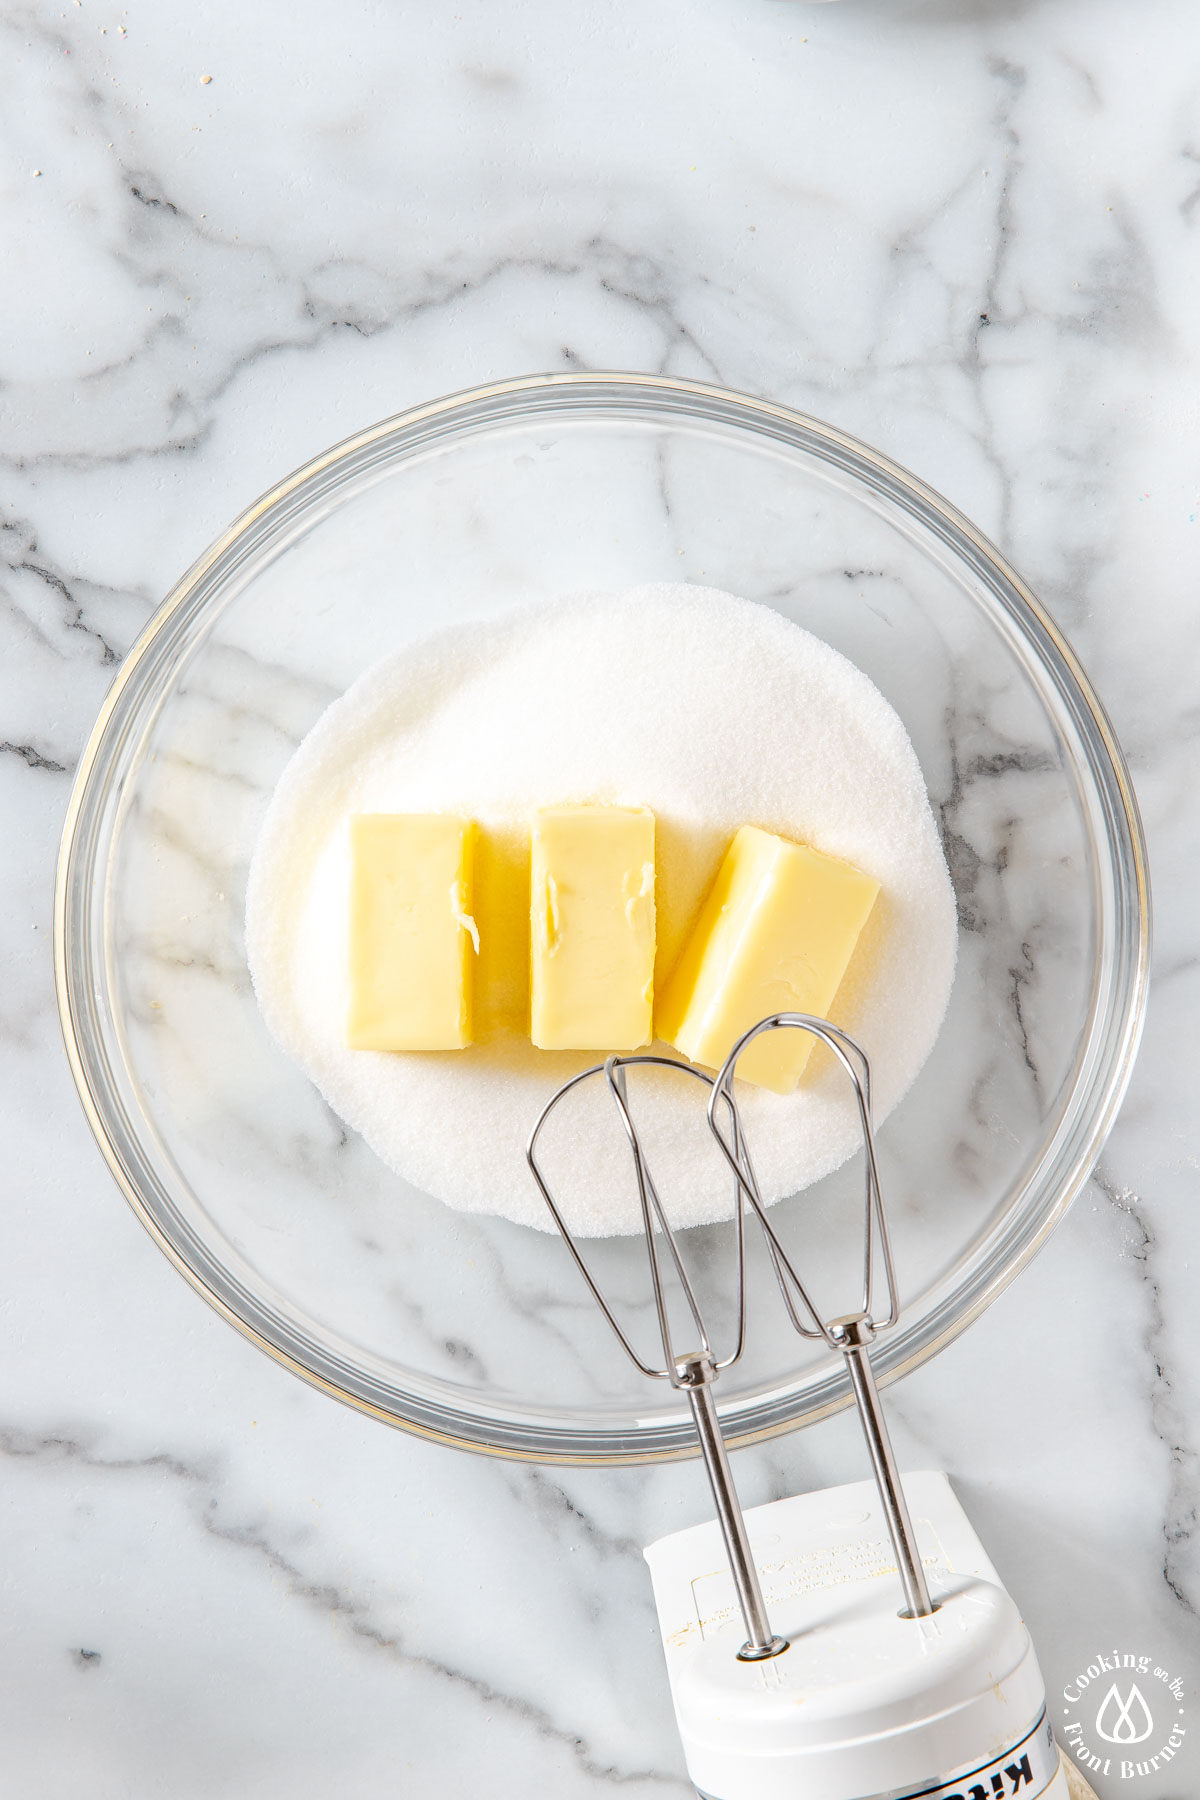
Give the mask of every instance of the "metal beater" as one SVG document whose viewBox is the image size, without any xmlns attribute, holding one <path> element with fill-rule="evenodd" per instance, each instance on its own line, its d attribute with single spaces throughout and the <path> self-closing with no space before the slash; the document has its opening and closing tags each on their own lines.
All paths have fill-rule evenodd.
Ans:
<svg viewBox="0 0 1200 1800">
<path fill-rule="evenodd" d="M 651 1054 L 614 1056 L 572 1078 L 558 1090 L 541 1113 L 527 1143 L 527 1160 L 543 1197 L 581 1275 L 630 1361 L 647 1378 L 668 1381 L 688 1397 L 748 1638 L 737 1655 L 746 1662 L 770 1658 L 788 1648 L 787 1641 L 772 1634 L 711 1390 L 719 1373 L 740 1359 L 746 1338 L 744 1209 L 740 1179 L 734 1186 L 737 1314 L 734 1346 L 724 1358 L 715 1356 L 691 1279 L 666 1216 L 628 1102 L 625 1070 L 634 1066 L 657 1066 L 692 1077 L 713 1090 L 710 1106 L 718 1100 L 714 1078 L 689 1064 Z M 657 1368 L 644 1361 L 623 1331 L 585 1261 L 543 1175 L 535 1154 L 539 1137 L 550 1115 L 568 1095 L 599 1075 L 605 1078 L 631 1146 L 664 1364 Z M 675 1348 L 661 1262 L 660 1237 L 664 1243 L 698 1339 L 698 1347 L 681 1354 Z M 740 1117 L 731 1101 L 729 1127 L 736 1158 L 741 1144 Z"/>
<path fill-rule="evenodd" d="M 877 1169 L 871 1111 L 869 1060 L 859 1044 L 827 1020 L 789 1012 L 766 1018 L 741 1037 L 716 1077 L 671 1058 L 648 1054 L 613 1056 L 565 1082 L 544 1108 L 527 1143 L 530 1170 L 578 1269 L 626 1355 L 645 1377 L 668 1381 L 688 1397 L 747 1634 L 738 1660 L 756 1661 L 778 1656 L 789 1644 L 771 1630 L 711 1390 L 718 1375 L 742 1356 L 746 1334 L 745 1215 L 749 1209 L 762 1229 L 788 1317 L 800 1337 L 822 1340 L 845 1357 L 903 1587 L 907 1615 L 918 1619 L 934 1612 L 870 1363 L 869 1347 L 877 1334 L 895 1323 L 899 1314 L 898 1291 Z M 848 1074 L 855 1089 L 865 1152 L 865 1203 L 862 1305 L 858 1311 L 826 1319 L 817 1309 L 769 1219 L 757 1183 L 734 1088 L 737 1063 L 749 1043 L 775 1029 L 802 1029 L 824 1042 Z M 617 1321 L 561 1213 L 539 1165 L 536 1148 L 546 1122 L 563 1100 L 585 1082 L 602 1077 L 615 1104 L 631 1149 L 664 1366 L 653 1366 L 640 1356 Z M 690 1077 L 709 1087 L 708 1122 L 733 1175 L 736 1258 L 736 1324 L 733 1347 L 722 1357 L 715 1356 L 694 1288 L 660 1198 L 629 1103 L 625 1070 L 637 1066 L 658 1066 Z M 676 1348 L 663 1273 L 663 1256 L 674 1273 L 700 1347 L 681 1352 Z M 884 1317 L 874 1317 L 877 1265 L 882 1271 L 887 1307 Z"/>
<path fill-rule="evenodd" d="M 900 1304 L 885 1209 L 879 1180 L 872 1122 L 870 1064 L 866 1053 L 854 1039 L 829 1022 L 806 1014 L 784 1013 L 764 1019 L 740 1038 L 716 1079 L 709 1107 L 709 1124 L 747 1202 L 753 1210 L 764 1233 L 790 1322 L 801 1337 L 821 1340 L 844 1355 L 910 1616 L 925 1617 L 934 1612 L 870 1360 L 869 1347 L 879 1332 L 898 1322 Z M 857 1100 L 865 1157 L 864 1252 L 861 1308 L 826 1320 L 814 1304 L 766 1214 L 738 1113 L 734 1087 L 737 1063 L 747 1047 L 760 1036 L 777 1029 L 801 1029 L 815 1036 L 829 1048 L 851 1079 Z M 876 1263 L 882 1266 L 888 1308 L 883 1318 L 874 1317 Z M 725 1136 L 720 1125 L 720 1104 L 723 1100 L 738 1129 Z"/>
</svg>

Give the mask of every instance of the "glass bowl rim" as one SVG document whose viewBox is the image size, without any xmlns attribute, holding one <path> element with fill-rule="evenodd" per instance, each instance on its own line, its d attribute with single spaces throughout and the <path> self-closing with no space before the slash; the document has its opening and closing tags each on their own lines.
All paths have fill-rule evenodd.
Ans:
<svg viewBox="0 0 1200 1800">
<path fill-rule="evenodd" d="M 195 1290 L 248 1340 L 306 1383 L 375 1419 L 447 1446 L 531 1462 L 610 1466 L 676 1460 L 699 1454 L 686 1426 L 661 1425 L 649 1443 L 628 1446 L 629 1429 L 589 1432 L 536 1424 L 507 1435 L 463 1410 L 461 1416 L 424 1401 L 407 1415 L 309 1364 L 293 1331 L 292 1346 L 276 1340 L 213 1288 L 171 1237 L 124 1166 L 100 1086 L 94 1079 L 81 1032 L 74 950 L 86 945 L 86 933 L 77 931 L 73 879 L 82 827 L 107 791 L 95 775 L 111 736 L 119 729 L 122 700 L 163 631 L 189 605 L 209 571 L 248 533 L 314 480 L 331 475 L 382 440 L 423 429 L 445 441 L 462 441 L 452 428 L 519 422 L 541 415 L 581 415 L 635 417 L 640 403 L 648 417 L 675 410 L 680 419 L 735 424 L 802 449 L 805 443 L 932 523 L 941 540 L 989 568 L 1011 592 L 1021 633 L 1070 693 L 1093 741 L 1092 776 L 1105 785 L 1127 854 L 1112 860 L 1125 904 L 1124 983 L 1103 1071 L 1092 1078 L 1093 1095 L 1086 1129 L 1053 1199 L 1002 1261 L 993 1251 L 967 1305 L 926 1333 L 918 1324 L 899 1340 L 884 1340 L 875 1361 L 880 1383 L 897 1379 L 938 1352 L 981 1314 L 1041 1248 L 1088 1178 L 1128 1086 L 1144 1022 L 1150 954 L 1151 909 L 1145 838 L 1129 772 L 1109 719 L 1073 649 L 1026 583 L 993 544 L 950 502 L 899 464 L 846 432 L 791 407 L 706 383 L 632 372 L 600 371 L 518 376 L 465 389 L 390 416 L 340 441 L 293 471 L 245 509 L 185 572 L 150 618 L 117 671 L 79 762 L 64 822 L 55 877 L 53 942 L 56 997 L 68 1063 L 90 1129 L 116 1183 L 153 1240 Z M 840 1373 L 824 1382 L 825 1398 L 799 1416 L 778 1404 L 746 1429 L 731 1421 L 726 1435 L 731 1446 L 762 1441 L 827 1416 L 850 1403 L 849 1385 Z M 396 459 L 428 444 L 428 434 Z"/>
</svg>

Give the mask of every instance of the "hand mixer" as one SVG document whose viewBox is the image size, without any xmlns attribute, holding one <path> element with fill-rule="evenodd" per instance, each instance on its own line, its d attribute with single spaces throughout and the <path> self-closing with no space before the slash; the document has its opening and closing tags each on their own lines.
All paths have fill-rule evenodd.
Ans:
<svg viewBox="0 0 1200 1800">
<path fill-rule="evenodd" d="M 942 1474 L 899 1476 L 870 1361 L 870 1346 L 899 1316 L 899 1296 L 875 1153 L 868 1058 L 856 1041 L 829 1022 L 803 1014 L 780 1014 L 762 1020 L 739 1040 L 717 1076 L 653 1053 L 614 1056 L 570 1079 L 547 1103 L 530 1136 L 526 1153 L 533 1176 L 577 1267 L 624 1352 L 644 1377 L 666 1381 L 687 1396 L 715 1504 L 716 1522 L 673 1534 L 647 1548 L 674 1705 L 691 1779 L 704 1800 L 1031 1800 L 1068 1800 L 1067 1779 L 1047 1721 L 1044 1686 L 1026 1628 Z M 764 1207 L 734 1086 L 738 1060 L 757 1036 L 780 1029 L 808 1031 L 826 1045 L 853 1083 L 863 1137 L 865 1186 L 861 1307 L 831 1318 L 819 1310 Z M 876 1479 L 775 1502 L 742 1513 L 712 1391 L 715 1381 L 742 1356 L 747 1338 L 746 1215 L 761 1229 L 788 1321 L 800 1337 L 822 1341 L 844 1357 Z M 539 1139 L 550 1115 L 584 1083 L 603 1079 L 630 1145 L 662 1361 L 640 1355 L 604 1296 L 550 1189 L 538 1157 Z M 669 1070 L 706 1085 L 709 1126 L 733 1177 L 736 1315 L 731 1348 L 716 1355 L 687 1266 L 661 1199 L 630 1101 L 627 1071 L 645 1066 Z M 685 1319 L 694 1338 L 680 1350 L 673 1316 Z M 786 1636 L 771 1629 L 767 1598 Z M 879 1288 L 886 1307 L 875 1316 Z"/>
</svg>

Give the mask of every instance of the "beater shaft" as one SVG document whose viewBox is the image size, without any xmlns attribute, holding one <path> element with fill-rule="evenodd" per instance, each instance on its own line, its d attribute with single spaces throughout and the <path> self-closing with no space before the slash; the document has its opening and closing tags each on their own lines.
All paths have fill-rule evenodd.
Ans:
<svg viewBox="0 0 1200 1800">
<path fill-rule="evenodd" d="M 772 1657 L 788 1647 L 786 1641 L 772 1633 L 749 1540 L 711 1390 L 716 1371 L 710 1357 L 698 1354 L 680 1359 L 676 1366 L 679 1383 L 686 1390 L 730 1565 L 731 1572 L 747 1632 L 747 1640 L 738 1653 L 740 1660 L 758 1660 Z"/>
<path fill-rule="evenodd" d="M 934 1611 L 910 1516 L 867 1348 L 873 1331 L 869 1320 L 862 1316 L 830 1321 L 832 1330 L 842 1338 L 842 1347 L 890 1536 L 907 1605 L 906 1610 L 911 1617 L 929 1617 Z"/>
</svg>

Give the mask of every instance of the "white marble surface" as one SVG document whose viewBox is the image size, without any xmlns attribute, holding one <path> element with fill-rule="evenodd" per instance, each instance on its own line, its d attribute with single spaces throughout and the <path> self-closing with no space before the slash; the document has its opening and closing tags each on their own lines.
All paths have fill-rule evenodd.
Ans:
<svg viewBox="0 0 1200 1800">
<path fill-rule="evenodd" d="M 250 7 L 85 3 L 4 8 L 0 412 L 5 558 L 0 737 L 7 876 L 2 1043 L 5 1132 L 0 1788 L 49 1800 L 408 1794 L 684 1794 L 639 1545 L 704 1513 L 697 1470 L 551 1471 L 471 1460 L 389 1433 L 307 1391 L 241 1341 L 187 1290 L 123 1206 L 88 1138 L 61 1054 L 51 986 L 48 888 L 71 772 L 112 671 L 161 593 L 233 513 L 281 473 L 366 420 L 490 376 L 543 368 L 624 367 L 702 376 L 797 403 L 878 444 L 958 502 L 998 539 L 1071 633 L 1127 745 L 1149 830 L 1157 907 L 1157 979 L 1141 1065 L 1096 1179 L 1033 1268 L 969 1333 L 891 1397 L 902 1461 L 948 1469 L 1033 1628 L 1052 1694 L 1100 1649 L 1138 1649 L 1184 1675 L 1196 1732 L 1200 1355 L 1190 1264 L 1196 1245 L 1196 758 L 1200 143 L 1199 21 L 1191 0 L 851 0 L 825 8 L 774 0 L 528 2 Z M 861 1474 L 861 1445 L 846 1417 L 737 1459 L 748 1501 Z M 1200 1754 L 1153 1778 L 1097 1786 L 1171 1800 L 1196 1792 Z"/>
</svg>

